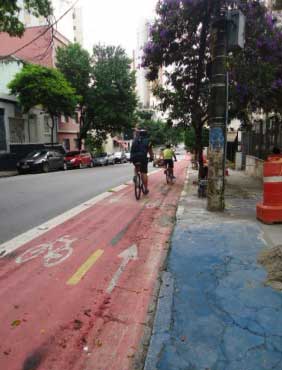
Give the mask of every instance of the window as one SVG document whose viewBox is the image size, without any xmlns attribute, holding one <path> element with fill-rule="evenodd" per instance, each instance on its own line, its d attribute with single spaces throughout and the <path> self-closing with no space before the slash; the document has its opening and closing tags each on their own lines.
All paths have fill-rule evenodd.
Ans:
<svg viewBox="0 0 282 370">
<path fill-rule="evenodd" d="M 49 116 L 45 115 L 44 118 L 44 134 L 46 135 L 50 135 L 50 131 L 49 120 Z"/>
<path fill-rule="evenodd" d="M 77 150 L 79 147 L 79 140 L 78 139 L 74 139 L 74 146 Z"/>
<path fill-rule="evenodd" d="M 4 109 L 1 109 L 0 107 L 0 152 L 1 150 L 5 150 L 7 149 L 6 138 L 6 131 L 5 126 L 4 113 L 5 113 Z"/>
<path fill-rule="evenodd" d="M 25 134 L 24 119 L 20 118 L 12 117 L 13 118 L 9 118 L 10 138 L 10 142 L 13 143 L 24 143 L 25 141 Z"/>
<path fill-rule="evenodd" d="M 70 139 L 63 139 L 63 146 L 67 152 L 68 151 L 70 150 Z"/>
</svg>

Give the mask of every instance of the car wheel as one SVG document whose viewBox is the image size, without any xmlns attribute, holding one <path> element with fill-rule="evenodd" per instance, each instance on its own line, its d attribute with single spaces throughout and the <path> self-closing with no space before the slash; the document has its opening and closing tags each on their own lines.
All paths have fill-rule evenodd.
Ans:
<svg viewBox="0 0 282 370">
<path fill-rule="evenodd" d="M 48 163 L 44 163 L 42 167 L 42 169 L 44 173 L 48 173 L 50 169 L 49 166 L 49 164 Z"/>
</svg>

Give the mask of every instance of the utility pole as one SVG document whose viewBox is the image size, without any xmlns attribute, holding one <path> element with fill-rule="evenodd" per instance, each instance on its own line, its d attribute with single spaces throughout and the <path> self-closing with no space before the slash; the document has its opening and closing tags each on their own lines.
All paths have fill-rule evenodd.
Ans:
<svg viewBox="0 0 282 370">
<path fill-rule="evenodd" d="M 225 154 L 226 110 L 226 99 L 227 95 L 226 82 L 226 64 L 227 42 L 227 20 L 225 16 L 221 14 L 219 5 L 218 7 L 217 18 L 212 25 L 211 36 L 211 49 L 212 67 L 211 92 L 209 114 L 210 137 L 209 148 L 208 192 L 207 195 L 208 200 L 207 207 L 209 211 L 223 211 L 225 206 L 224 201 Z"/>
<path fill-rule="evenodd" d="M 227 141 L 226 137 L 228 120 L 228 101 L 229 77 L 226 64 L 227 58 L 227 52 L 235 48 L 244 48 L 245 36 L 245 18 L 240 10 L 228 11 L 222 14 L 218 5 L 217 13 L 218 17 L 212 25 L 211 42 L 212 72 L 211 83 L 211 92 L 209 112 L 210 137 L 209 148 L 208 194 L 207 195 L 208 199 L 207 208 L 211 211 L 223 211 L 225 207 L 224 197 L 225 181 L 225 170 Z"/>
</svg>

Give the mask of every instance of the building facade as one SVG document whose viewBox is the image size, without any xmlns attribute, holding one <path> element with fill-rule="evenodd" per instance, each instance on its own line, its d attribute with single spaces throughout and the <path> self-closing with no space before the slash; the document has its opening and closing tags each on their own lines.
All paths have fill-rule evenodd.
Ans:
<svg viewBox="0 0 282 370">
<path fill-rule="evenodd" d="M 23 4 L 23 0 L 18 0 L 18 3 L 21 9 L 20 16 L 21 21 L 23 22 L 26 28 L 33 27 L 44 26 L 52 24 L 55 22 L 58 22 L 53 26 L 58 32 L 72 42 L 77 42 L 83 45 L 82 13 L 82 8 L 79 6 L 72 7 L 73 3 L 73 0 L 52 0 L 52 5 L 54 14 L 51 18 L 47 20 L 43 17 L 38 18 L 32 15 L 25 10 Z"/>
<path fill-rule="evenodd" d="M 151 108 L 151 98 L 152 96 L 150 88 L 150 83 L 146 79 L 146 70 L 141 67 L 142 61 L 143 52 L 143 48 L 148 41 L 149 35 L 150 24 L 149 20 L 143 20 L 139 25 L 137 32 L 137 49 L 135 55 L 136 60 L 134 64 L 136 69 L 136 89 L 138 98 L 140 103 L 143 108 Z"/>
<path fill-rule="evenodd" d="M 46 26 L 39 26 L 27 28 L 22 38 L 12 37 L 5 33 L 0 33 L 0 57 L 5 58 L 5 62 L 0 64 L 0 77 L 1 117 L 0 129 L 3 137 L 5 127 L 5 146 L 2 142 L 0 150 L 9 152 L 12 145 L 16 144 L 39 143 L 50 143 L 51 138 L 50 123 L 50 118 L 39 108 L 34 108 L 28 116 L 21 116 L 19 108 L 15 97 L 10 97 L 7 85 L 22 67 L 24 62 L 29 62 L 42 65 L 46 67 L 55 67 L 56 61 L 56 49 L 61 46 L 66 46 L 69 42 L 65 37 L 58 32 L 53 32 Z M 66 150 L 73 150 L 77 148 L 78 142 L 79 125 L 77 115 L 73 118 L 60 117 L 55 128 L 54 136 L 55 141 L 63 145 Z M 30 41 L 37 39 L 34 43 Z"/>
<path fill-rule="evenodd" d="M 158 79 L 156 82 L 149 82 L 146 78 L 147 70 L 144 68 L 142 68 L 143 49 L 149 39 L 150 33 L 151 21 L 145 18 L 139 25 L 137 32 L 137 46 L 136 50 L 133 54 L 134 60 L 132 64 L 132 68 L 136 71 L 136 91 L 139 102 L 142 109 L 147 109 L 153 112 L 153 119 L 163 119 L 164 115 L 158 109 L 159 100 L 154 96 L 152 90 L 156 84 L 161 85 L 163 84 L 163 69 L 160 69 Z"/>
</svg>

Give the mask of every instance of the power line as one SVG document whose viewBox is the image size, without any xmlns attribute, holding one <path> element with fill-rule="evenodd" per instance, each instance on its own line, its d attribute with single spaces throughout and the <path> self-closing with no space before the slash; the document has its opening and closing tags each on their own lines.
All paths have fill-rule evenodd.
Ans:
<svg viewBox="0 0 282 370">
<path fill-rule="evenodd" d="M 80 0 L 76 0 L 71 6 L 71 7 L 66 10 L 61 16 L 50 25 L 41 33 L 36 37 L 21 47 L 8 54 L 4 56 L 0 56 L 0 60 L 4 59 L 13 55 L 17 53 L 33 43 L 43 36 L 51 29 L 73 9 L 79 1 Z"/>
</svg>

